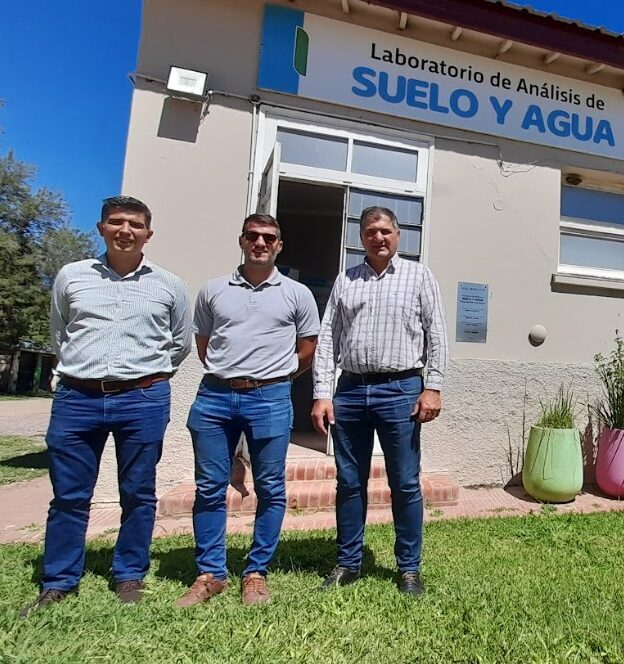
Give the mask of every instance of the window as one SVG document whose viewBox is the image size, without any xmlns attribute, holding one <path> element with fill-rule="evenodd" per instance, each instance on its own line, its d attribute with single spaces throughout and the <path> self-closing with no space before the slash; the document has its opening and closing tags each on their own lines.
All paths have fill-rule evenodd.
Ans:
<svg viewBox="0 0 624 664">
<path fill-rule="evenodd" d="M 587 276 L 624 278 L 624 193 L 590 188 L 583 186 L 573 186 L 563 185 L 561 191 L 560 249 L 559 272 Z"/>
<path fill-rule="evenodd" d="M 360 238 L 359 225 L 361 211 L 367 207 L 376 206 L 386 207 L 394 212 L 399 222 L 400 236 L 398 252 L 405 259 L 419 261 L 421 250 L 423 199 L 419 197 L 400 196 L 386 193 L 355 189 L 350 189 L 348 197 L 348 208 L 346 238 L 346 268 L 352 267 L 362 261 L 365 254 Z"/>
</svg>

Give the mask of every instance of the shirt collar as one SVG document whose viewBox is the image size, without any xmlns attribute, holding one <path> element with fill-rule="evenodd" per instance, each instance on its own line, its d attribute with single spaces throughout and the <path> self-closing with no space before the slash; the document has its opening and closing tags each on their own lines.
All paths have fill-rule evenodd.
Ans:
<svg viewBox="0 0 624 664">
<path fill-rule="evenodd" d="M 388 272 L 393 273 L 397 271 L 402 260 L 396 252 L 390 260 L 385 270 L 380 274 L 378 276 L 376 272 L 369 263 L 366 256 L 364 259 L 363 265 L 365 265 L 366 269 L 371 272 L 378 277 L 382 276 Z"/>
<path fill-rule="evenodd" d="M 241 286 L 245 285 L 255 289 L 265 284 L 272 285 L 279 285 L 282 281 L 282 276 L 278 269 L 274 267 L 273 271 L 268 279 L 254 287 L 254 286 L 247 281 L 244 277 L 242 271 L 243 266 L 241 265 L 233 272 L 229 281 L 230 285 L 236 285 Z"/>
<path fill-rule="evenodd" d="M 111 273 L 122 279 L 126 279 L 131 277 L 144 271 L 152 271 L 152 263 L 146 258 L 144 254 L 142 256 L 141 261 L 135 270 L 122 277 L 116 273 L 114 269 L 109 266 L 106 251 L 97 257 L 96 261 L 110 273 Z"/>
</svg>

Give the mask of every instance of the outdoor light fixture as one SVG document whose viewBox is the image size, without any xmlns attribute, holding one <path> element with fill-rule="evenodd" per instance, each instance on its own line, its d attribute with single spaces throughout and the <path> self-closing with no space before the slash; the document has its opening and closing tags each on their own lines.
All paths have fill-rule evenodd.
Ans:
<svg viewBox="0 0 624 664">
<path fill-rule="evenodd" d="M 202 72 L 171 66 L 169 75 L 166 86 L 167 91 L 174 96 L 179 96 L 199 101 L 205 100 L 206 93 L 207 74 Z"/>
</svg>

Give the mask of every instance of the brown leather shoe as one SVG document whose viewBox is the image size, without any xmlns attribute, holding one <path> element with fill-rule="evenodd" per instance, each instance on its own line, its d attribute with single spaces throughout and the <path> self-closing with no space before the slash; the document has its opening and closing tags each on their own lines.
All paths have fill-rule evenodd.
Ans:
<svg viewBox="0 0 624 664">
<path fill-rule="evenodd" d="M 143 598 L 144 581 L 140 580 L 130 580 L 128 581 L 123 581 L 116 584 L 116 594 L 119 600 L 124 604 L 134 604 L 140 602 Z"/>
<path fill-rule="evenodd" d="M 267 603 L 271 600 L 265 576 L 259 573 L 255 572 L 243 577 L 242 584 L 242 600 L 244 605 L 250 605 L 263 603 Z"/>
<path fill-rule="evenodd" d="M 188 607 L 205 602 L 214 596 L 224 591 L 229 584 L 228 579 L 222 580 L 215 579 L 213 574 L 209 573 L 205 573 L 198 576 L 193 584 L 184 595 L 175 602 L 175 606 L 182 608 Z"/>
<path fill-rule="evenodd" d="M 33 603 L 23 608 L 20 612 L 20 618 L 27 618 L 31 612 L 47 608 L 51 604 L 61 601 L 65 599 L 72 594 L 77 593 L 78 587 L 77 586 L 69 591 L 51 588 L 43 590 Z"/>
</svg>

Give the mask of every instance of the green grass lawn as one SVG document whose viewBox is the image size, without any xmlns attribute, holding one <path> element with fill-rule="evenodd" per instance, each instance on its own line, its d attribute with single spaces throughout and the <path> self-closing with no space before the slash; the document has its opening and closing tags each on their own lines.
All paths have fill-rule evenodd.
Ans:
<svg viewBox="0 0 624 664">
<path fill-rule="evenodd" d="M 45 444 L 40 437 L 0 436 L 0 486 L 16 482 L 23 481 L 46 475 L 48 471 L 47 454 Z"/>
<path fill-rule="evenodd" d="M 89 544 L 86 573 L 80 595 L 24 620 L 17 619 L 17 610 L 36 596 L 42 549 L 32 545 L 0 546 L 0 662 L 122 662 L 309 663 L 490 662 L 495 663 L 624 662 L 624 514 L 558 515 L 550 513 L 526 517 L 430 523 L 425 532 L 424 576 L 429 592 L 418 600 L 398 594 L 393 561 L 393 534 L 390 525 L 368 528 L 365 576 L 359 583 L 328 594 L 316 592 L 322 576 L 334 563 L 333 532 L 285 532 L 270 577 L 272 604 L 246 608 L 241 605 L 239 577 L 249 539 L 241 536 L 229 538 L 229 566 L 234 575 L 230 589 L 205 605 L 181 611 L 171 605 L 194 579 L 193 538 L 186 536 L 162 538 L 154 543 L 148 596 L 141 605 L 122 607 L 108 588 L 112 549 L 111 541 L 99 540 Z"/>
</svg>

